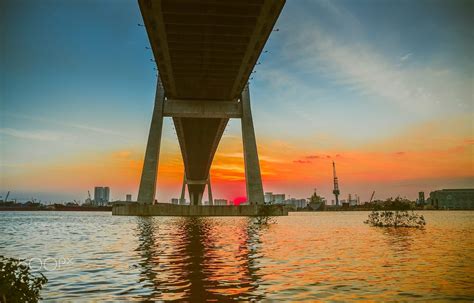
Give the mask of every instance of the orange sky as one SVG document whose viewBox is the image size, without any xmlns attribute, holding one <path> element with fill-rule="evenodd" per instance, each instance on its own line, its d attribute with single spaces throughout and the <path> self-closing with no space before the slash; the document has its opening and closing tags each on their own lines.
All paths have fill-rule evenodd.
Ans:
<svg viewBox="0 0 474 303">
<path fill-rule="evenodd" d="M 265 191 L 281 192 L 296 198 L 308 198 L 315 188 L 330 201 L 332 197 L 332 160 L 336 162 L 342 197 L 346 198 L 349 193 L 358 194 L 362 200 L 368 199 L 374 189 L 378 198 L 400 195 L 414 199 L 419 191 L 429 191 L 438 188 L 449 187 L 453 181 L 472 183 L 473 171 L 473 150 L 472 125 L 469 114 L 445 119 L 442 124 L 432 122 L 419 124 L 383 141 L 372 142 L 351 146 L 329 142 L 324 143 L 311 140 L 294 141 L 290 138 L 286 141 L 259 139 L 258 144 L 261 168 Z M 17 183 L 32 190 L 76 193 L 78 200 L 84 200 L 87 192 L 97 185 L 107 185 L 111 187 L 112 199 L 123 199 L 126 193 L 131 193 L 136 196 L 142 165 L 143 147 L 129 148 L 107 151 L 100 153 L 94 152 L 69 155 L 39 164 L 26 165 L 7 177 L 7 186 L 14 187 Z M 231 200 L 245 195 L 245 179 L 241 138 L 237 135 L 225 135 L 220 144 L 211 169 L 214 198 L 225 198 Z M 183 174 L 183 166 L 177 142 L 163 138 L 158 180 L 158 200 L 166 202 L 179 195 Z M 329 149 L 324 145 L 337 145 L 341 147 Z"/>
<path fill-rule="evenodd" d="M 271 35 L 267 41 L 249 82 L 252 110 L 265 190 L 297 198 L 309 197 L 315 188 L 331 202 L 332 196 L 332 160 L 336 161 L 342 199 L 353 193 L 368 201 L 374 189 L 379 199 L 400 195 L 415 199 L 418 192 L 446 188 L 474 187 L 473 158 L 474 126 L 474 77 L 472 19 L 460 1 L 430 2 L 430 10 L 416 1 L 400 6 L 387 6 L 384 1 L 287 1 Z M 0 83 L 0 196 L 11 190 L 10 198 L 24 201 L 33 197 L 46 201 L 84 200 L 95 186 L 110 186 L 112 199 L 124 199 L 127 192 L 136 197 L 156 88 L 156 67 L 146 31 L 135 25 L 143 21 L 136 1 L 122 1 L 113 10 L 103 9 L 105 3 L 76 1 L 75 10 L 68 5 L 30 1 L 26 11 L 22 1 L 10 1 L 3 19 L 6 23 L 2 53 L 7 60 L 0 60 L 0 71 L 7 75 Z M 240 121 L 231 119 L 217 152 L 211 172 L 215 198 L 233 199 L 245 195 Z M 179 196 L 183 174 L 181 154 L 171 120 L 167 118 L 164 123 L 157 193 L 158 200 L 164 202 Z"/>
</svg>

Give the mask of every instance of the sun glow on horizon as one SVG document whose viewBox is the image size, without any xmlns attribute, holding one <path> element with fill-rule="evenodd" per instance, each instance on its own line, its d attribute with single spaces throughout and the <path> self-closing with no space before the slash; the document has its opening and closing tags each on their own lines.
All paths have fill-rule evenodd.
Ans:
<svg viewBox="0 0 474 303">
<path fill-rule="evenodd" d="M 288 1 L 275 26 L 281 29 L 271 35 L 250 83 L 251 101 L 264 190 L 299 198 L 310 197 L 315 187 L 329 202 L 332 198 L 332 161 L 336 162 L 342 197 L 352 192 L 367 200 L 373 191 L 381 198 L 399 195 L 415 199 L 418 192 L 445 188 L 474 187 L 474 99 L 472 91 L 474 41 L 472 37 L 473 20 L 461 1 L 432 2 L 429 9 L 415 1 L 392 7 L 383 2 L 319 1 Z M 31 1 L 26 7 L 17 1 L 9 1 L 3 22 L 15 25 L 5 27 L 4 59 L 0 63 L 0 71 L 7 75 L 1 83 L 0 140 L 0 189 L 26 199 L 33 196 L 45 200 L 84 200 L 95 186 L 110 186 L 113 199 L 124 199 L 128 193 L 136 199 L 153 106 L 156 78 L 150 64 L 150 53 L 142 48 L 150 43 L 144 30 L 129 30 L 128 26 L 141 19 L 139 8 L 134 2 L 118 2 L 114 10 L 94 9 L 94 22 L 84 23 L 91 15 L 91 5 L 77 2 L 77 9 L 71 10 L 68 5 L 54 6 L 55 14 L 50 13 L 50 5 Z M 232 201 L 245 196 L 245 171 L 239 121 L 231 119 L 216 153 L 210 171 L 214 197 Z M 180 196 L 184 167 L 172 120 L 167 118 L 164 122 L 157 182 L 157 200 L 165 202 Z M 19 22 L 17 18 L 27 12 L 29 17 Z M 112 14 L 119 26 L 110 26 Z M 106 4 L 99 1 L 93 5 L 106 8 Z"/>
</svg>

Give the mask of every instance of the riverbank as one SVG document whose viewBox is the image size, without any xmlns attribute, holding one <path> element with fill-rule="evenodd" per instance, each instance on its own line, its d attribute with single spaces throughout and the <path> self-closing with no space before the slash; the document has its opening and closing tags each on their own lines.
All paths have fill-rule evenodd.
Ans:
<svg viewBox="0 0 474 303">
<path fill-rule="evenodd" d="M 0 211 L 97 211 L 110 212 L 112 211 L 112 207 L 105 206 L 103 207 L 69 207 L 66 206 L 57 208 L 41 207 L 0 207 Z"/>
</svg>

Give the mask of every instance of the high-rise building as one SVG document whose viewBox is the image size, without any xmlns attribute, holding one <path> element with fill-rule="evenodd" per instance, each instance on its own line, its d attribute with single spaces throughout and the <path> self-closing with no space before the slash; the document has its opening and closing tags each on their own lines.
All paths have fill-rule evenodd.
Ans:
<svg viewBox="0 0 474 303">
<path fill-rule="evenodd" d="M 176 198 L 172 198 L 171 201 L 172 204 L 179 204 L 179 200 L 181 199 Z"/>
<path fill-rule="evenodd" d="M 418 203 L 420 205 L 424 205 L 425 203 L 425 197 L 424 192 L 419 192 Z"/>
<path fill-rule="evenodd" d="M 102 206 L 107 204 L 109 202 L 110 194 L 110 188 L 108 187 L 95 187 L 94 190 L 94 204 L 98 206 Z"/>
<path fill-rule="evenodd" d="M 110 201 L 110 188 L 108 187 L 104 187 L 104 202 L 107 203 Z"/>
<path fill-rule="evenodd" d="M 126 194 L 126 200 L 127 202 L 131 202 L 132 200 L 132 195 L 130 194 Z"/>
</svg>

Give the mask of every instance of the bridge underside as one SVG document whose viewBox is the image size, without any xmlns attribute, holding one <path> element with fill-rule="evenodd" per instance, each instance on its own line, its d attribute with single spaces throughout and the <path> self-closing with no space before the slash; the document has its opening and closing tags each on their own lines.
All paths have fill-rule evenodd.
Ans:
<svg viewBox="0 0 474 303">
<path fill-rule="evenodd" d="M 173 118 L 185 166 L 186 180 L 202 180 L 201 184 L 188 184 L 188 190 L 193 204 L 200 204 L 209 174 L 211 164 L 218 144 L 229 119 L 223 118 Z"/>
<path fill-rule="evenodd" d="M 192 204 L 200 204 L 209 174 L 210 167 L 223 132 L 230 118 L 242 118 L 242 124 L 246 165 L 247 195 L 250 202 L 263 203 L 263 194 L 253 124 L 251 120 L 249 94 L 245 97 L 248 104 L 248 111 L 242 104 L 242 93 L 247 84 L 250 75 L 284 4 L 283 0 L 139 0 L 139 5 L 158 69 L 162 87 L 157 87 L 154 116 L 150 132 L 138 200 L 139 202 L 150 203 L 154 200 L 157 168 L 159 148 L 161 136 L 162 118 L 168 116 L 173 118 L 185 166 L 185 175 Z M 254 188 L 254 194 L 249 186 Z"/>
</svg>

